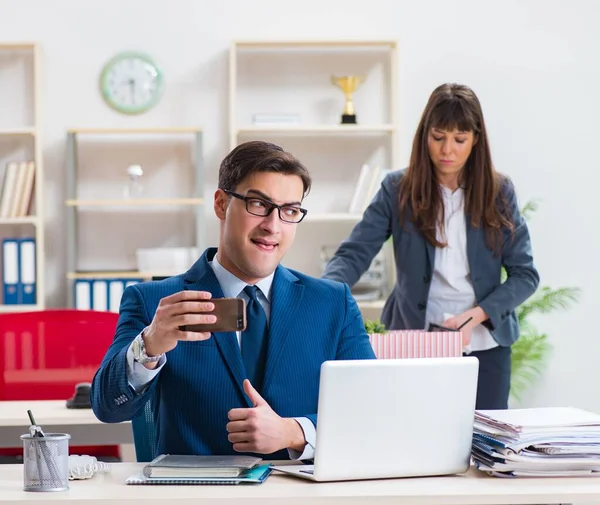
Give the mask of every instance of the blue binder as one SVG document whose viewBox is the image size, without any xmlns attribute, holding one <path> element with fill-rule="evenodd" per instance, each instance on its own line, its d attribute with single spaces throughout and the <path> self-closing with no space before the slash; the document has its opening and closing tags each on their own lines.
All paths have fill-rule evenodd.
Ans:
<svg viewBox="0 0 600 505">
<path fill-rule="evenodd" d="M 8 238 L 2 240 L 2 268 L 3 290 L 3 303 L 7 305 L 14 305 L 19 304 L 22 297 L 19 276 L 20 278 L 19 249 L 19 240 L 14 238 Z"/>
<path fill-rule="evenodd" d="M 92 281 L 85 279 L 77 279 L 73 286 L 74 292 L 75 308 L 81 310 L 91 310 L 93 301 L 92 296 Z"/>
<path fill-rule="evenodd" d="M 21 285 L 20 289 L 22 293 L 21 304 L 36 304 L 36 244 L 34 238 L 24 238 L 19 240 L 19 270 L 20 274 L 19 279 Z"/>
</svg>

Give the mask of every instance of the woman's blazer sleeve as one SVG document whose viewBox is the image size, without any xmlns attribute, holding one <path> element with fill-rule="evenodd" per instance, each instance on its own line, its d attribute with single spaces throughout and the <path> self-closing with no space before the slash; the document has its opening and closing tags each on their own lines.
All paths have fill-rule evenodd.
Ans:
<svg viewBox="0 0 600 505">
<path fill-rule="evenodd" d="M 505 230 L 503 237 L 502 254 L 501 261 L 507 273 L 507 280 L 496 288 L 486 297 L 479 302 L 479 306 L 487 313 L 492 329 L 497 327 L 509 317 L 512 311 L 535 292 L 539 284 L 539 275 L 534 265 L 530 236 L 526 222 L 520 212 L 514 187 L 511 181 L 507 179 L 503 189 L 506 203 L 514 224 L 514 234 L 510 234 L 510 230 Z"/>
</svg>

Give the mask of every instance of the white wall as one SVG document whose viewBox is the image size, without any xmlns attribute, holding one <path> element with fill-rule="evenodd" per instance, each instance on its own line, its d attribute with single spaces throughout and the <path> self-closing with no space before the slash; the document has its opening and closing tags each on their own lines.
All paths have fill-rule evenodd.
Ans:
<svg viewBox="0 0 600 505">
<path fill-rule="evenodd" d="M 600 15 L 600 2 L 575 0 L 429 1 L 370 0 L 351 7 L 348 1 L 219 0 L 110 0 L 81 2 L 76 0 L 0 0 L 0 38 L 4 41 L 39 41 L 45 51 L 44 122 L 46 177 L 47 296 L 51 307 L 65 304 L 65 239 L 64 176 L 65 128 L 77 126 L 124 126 L 199 125 L 205 130 L 205 151 L 210 184 L 214 184 L 218 163 L 227 151 L 227 52 L 231 39 L 276 38 L 391 38 L 400 40 L 399 82 L 402 163 L 407 161 L 411 137 L 428 95 L 440 82 L 453 81 L 469 84 L 477 92 L 486 114 L 496 166 L 514 179 L 522 202 L 532 198 L 541 199 L 541 207 L 531 225 L 535 256 L 544 284 L 552 286 L 574 285 L 583 288 L 584 298 L 575 310 L 538 319 L 540 327 L 550 332 L 555 351 L 544 381 L 525 398 L 529 405 L 572 404 L 600 411 L 598 357 L 600 353 L 595 286 L 600 285 L 600 272 L 596 261 L 599 171 L 597 130 L 600 109 L 598 99 L 600 37 L 594 22 Z M 153 55 L 164 67 L 167 81 L 165 97 L 154 110 L 140 117 L 122 117 L 105 106 L 96 88 L 100 68 L 109 57 L 124 49 L 140 49 Z"/>
</svg>

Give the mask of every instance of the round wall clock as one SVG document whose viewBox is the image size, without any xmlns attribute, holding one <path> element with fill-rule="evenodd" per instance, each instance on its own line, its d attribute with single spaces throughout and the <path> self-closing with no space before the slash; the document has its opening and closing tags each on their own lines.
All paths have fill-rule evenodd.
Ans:
<svg viewBox="0 0 600 505">
<path fill-rule="evenodd" d="M 100 79 L 100 89 L 103 97 L 107 104 L 117 111 L 127 114 L 139 114 L 147 111 L 157 103 L 161 96 L 163 88 L 163 76 L 162 72 L 155 62 L 147 55 L 135 52 L 123 52 L 111 59 L 103 68 Z"/>
</svg>

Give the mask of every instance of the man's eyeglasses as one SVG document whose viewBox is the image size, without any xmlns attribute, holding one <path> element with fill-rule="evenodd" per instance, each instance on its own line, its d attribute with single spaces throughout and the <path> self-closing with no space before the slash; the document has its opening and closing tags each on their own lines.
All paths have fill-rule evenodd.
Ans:
<svg viewBox="0 0 600 505">
<path fill-rule="evenodd" d="M 307 213 L 307 210 L 291 205 L 279 205 L 264 199 L 256 197 L 247 197 L 228 190 L 222 190 L 227 194 L 232 196 L 245 202 L 247 212 L 253 215 L 262 217 L 269 216 L 275 208 L 278 210 L 280 220 L 289 223 L 298 223 L 302 221 Z"/>
</svg>

